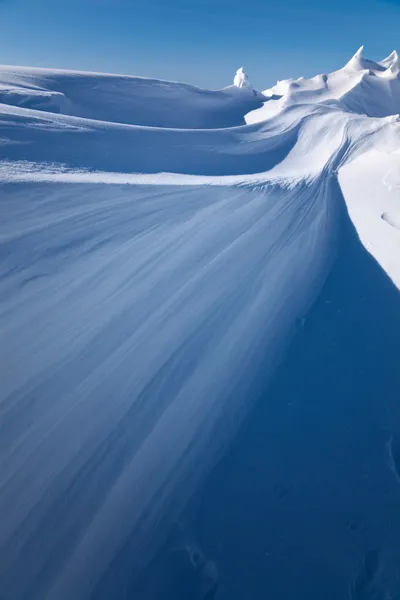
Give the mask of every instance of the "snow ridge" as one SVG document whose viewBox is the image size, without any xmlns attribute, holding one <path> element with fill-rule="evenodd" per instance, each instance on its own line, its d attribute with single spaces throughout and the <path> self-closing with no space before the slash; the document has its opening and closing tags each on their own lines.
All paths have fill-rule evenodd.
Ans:
<svg viewBox="0 0 400 600">
<path fill-rule="evenodd" d="M 364 114 L 373 117 L 383 117 L 399 113 L 400 83 L 400 61 L 397 52 L 393 51 L 390 55 L 380 62 L 375 62 L 364 57 L 364 48 L 362 45 L 347 64 L 341 69 L 330 74 L 322 74 L 309 79 L 302 78 L 280 81 L 273 87 L 264 92 L 265 96 L 277 95 L 281 97 L 246 115 L 246 122 L 251 123 L 265 119 L 278 113 L 285 107 L 300 103 L 333 103 L 350 112 Z"/>
<path fill-rule="evenodd" d="M 6 516 L 0 527 L 0 578 L 4 595 L 15 600 L 91 600 L 112 589 L 114 598 L 122 598 L 157 553 L 188 502 L 225 451 L 252 405 L 265 391 L 292 338 L 318 297 L 335 259 L 342 219 L 343 197 L 338 181 L 344 180 L 349 214 L 368 214 L 368 228 L 360 227 L 360 236 L 398 286 L 400 274 L 386 256 L 399 246 L 395 203 L 388 210 L 379 203 L 383 167 L 376 155 L 391 161 L 390 184 L 396 195 L 399 162 L 400 122 L 396 117 L 400 98 L 399 57 L 395 51 L 378 64 L 364 58 L 362 47 L 344 68 L 329 75 L 282 81 L 262 95 L 254 90 L 242 68 L 237 71 L 233 86 L 214 92 L 175 83 L 120 76 L 12 67 L 0 67 L 0 144 L 1 218 L 0 326 L 3 370 L 0 404 L 4 418 L 0 424 L 0 513 Z M 365 212 L 353 184 L 363 178 L 378 193 Z M 129 569 L 120 575 L 121 556 L 129 556 Z M 378 239 L 385 251 L 375 250 Z"/>
</svg>

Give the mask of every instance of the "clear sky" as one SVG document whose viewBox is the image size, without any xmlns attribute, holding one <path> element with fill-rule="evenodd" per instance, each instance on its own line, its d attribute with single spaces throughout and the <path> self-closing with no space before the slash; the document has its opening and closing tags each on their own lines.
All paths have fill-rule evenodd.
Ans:
<svg viewBox="0 0 400 600">
<path fill-rule="evenodd" d="M 379 59 L 397 47 L 400 52 L 400 0 L 255 0 L 0 0 L 0 63 L 116 72 L 183 81 L 204 87 L 217 88 L 230 84 L 237 67 L 244 65 L 254 86 L 264 90 L 279 79 L 303 75 L 309 76 L 339 68 L 364 43 L 368 57 Z"/>
</svg>

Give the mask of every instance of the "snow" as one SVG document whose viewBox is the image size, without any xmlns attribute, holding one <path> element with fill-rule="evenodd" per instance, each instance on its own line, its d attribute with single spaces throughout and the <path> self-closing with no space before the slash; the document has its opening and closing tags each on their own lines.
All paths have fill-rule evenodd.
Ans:
<svg viewBox="0 0 400 600">
<path fill-rule="evenodd" d="M 248 88 L 253 89 L 248 77 L 248 76 L 244 71 L 243 67 L 240 67 L 236 73 L 234 80 L 234 85 L 239 88 Z"/>
<path fill-rule="evenodd" d="M 128 76 L 47 69 L 38 69 L 9 66 L 0 66 L 0 103 L 27 108 L 116 123 L 143 125 L 158 127 L 188 128 L 192 129 L 203 128 L 231 127 L 244 124 L 244 117 L 247 112 L 260 106 L 264 97 L 240 93 L 233 85 L 217 91 L 204 90 L 187 84 Z"/>
<path fill-rule="evenodd" d="M 399 262 L 400 242 L 399 232 L 400 214 L 399 196 L 400 188 L 400 152 L 389 152 L 385 149 L 373 148 L 351 163 L 343 167 L 340 172 L 339 181 L 345 197 L 350 216 L 357 225 L 357 230 L 364 245 L 389 275 L 396 286 L 400 289 L 400 266 Z"/>
<path fill-rule="evenodd" d="M 396 51 L 392 52 L 387 58 L 380 62 L 375 62 L 363 57 L 363 47 L 361 47 L 347 64 L 342 68 L 330 74 L 321 74 L 309 79 L 303 78 L 279 81 L 276 85 L 263 92 L 266 97 L 279 96 L 261 108 L 255 110 L 246 116 L 246 123 L 252 123 L 264 120 L 279 113 L 284 108 L 295 104 L 320 103 L 327 103 L 339 106 L 346 111 L 374 117 L 384 117 L 399 113 L 400 81 L 398 75 L 400 71 L 400 61 Z"/>
<path fill-rule="evenodd" d="M 325 331 L 324 311 L 342 302 L 356 323 L 362 313 L 362 302 L 344 301 L 340 294 L 349 287 L 349 264 L 356 270 L 361 250 L 349 231 L 351 222 L 368 257 L 358 264 L 379 283 L 381 272 L 399 288 L 400 182 L 399 59 L 395 51 L 380 63 L 366 60 L 361 48 L 344 68 L 329 75 L 283 81 L 262 94 L 254 90 L 241 67 L 232 86 L 213 92 L 182 84 L 126 76 L 0 66 L 0 288 L 1 365 L 0 511 L 5 517 L 0 528 L 0 578 L 4 596 L 13 600 L 83 600 L 132 596 L 156 600 L 166 594 L 163 546 L 201 489 L 207 504 L 207 478 L 238 434 L 243 418 L 256 412 L 257 400 L 270 392 L 286 405 L 285 386 L 274 373 L 281 363 L 295 389 L 300 352 L 289 362 L 298 339 L 304 339 L 303 348 L 317 361 L 319 347 L 307 325 L 315 319 L 317 331 Z M 187 542 L 184 527 L 172 552 L 188 556 L 197 596 L 204 599 L 231 568 L 224 558 L 209 560 L 197 539 Z M 209 522 L 223 522 L 218 508 L 223 492 L 212 492 Z M 343 566 L 339 561 L 335 567 L 346 581 L 360 556 L 355 551 Z M 236 588 L 221 585 L 221 598 L 240 598 L 240 586 L 249 584 L 244 573 Z M 275 461 L 283 476 L 291 461 L 268 451 L 262 460 Z M 391 333 L 392 355 L 399 351 L 400 338 L 397 323 Z M 343 350 L 343 368 L 344 373 L 353 359 Z M 330 581 L 315 592 L 327 599 Z M 390 430 L 390 449 L 396 444 L 397 431 Z M 348 458 L 348 468 L 360 469 L 356 459 Z M 391 360 L 385 366 L 387 379 L 393 375 Z M 234 486 L 226 470 L 220 480 Z M 233 546 L 230 561 L 242 552 Z M 305 363 L 304 378 L 314 370 Z M 234 496 L 229 503 L 233 515 L 236 506 Z M 252 594 L 264 598 L 266 588 Z M 388 314 L 397 303 L 390 299 Z M 338 412 L 337 430 L 343 426 Z"/>
</svg>

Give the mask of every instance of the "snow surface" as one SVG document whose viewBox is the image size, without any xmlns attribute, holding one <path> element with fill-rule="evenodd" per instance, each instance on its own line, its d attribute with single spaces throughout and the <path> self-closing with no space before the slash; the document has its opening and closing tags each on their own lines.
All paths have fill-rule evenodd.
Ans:
<svg viewBox="0 0 400 600">
<path fill-rule="evenodd" d="M 276 85 L 264 92 L 267 97 L 277 95 L 281 97 L 252 112 L 246 118 L 246 122 L 251 123 L 265 119 L 278 113 L 283 108 L 294 104 L 305 103 L 325 103 L 334 104 L 346 111 L 376 117 L 383 117 L 399 113 L 400 81 L 399 77 L 400 69 L 400 60 L 398 55 L 395 51 L 381 62 L 376 62 L 363 58 L 363 47 L 361 47 L 348 63 L 342 69 L 330 74 L 320 74 L 310 79 L 303 78 L 278 81 Z"/>
<path fill-rule="evenodd" d="M 244 115 L 251 110 L 260 107 L 265 98 L 260 94 L 249 94 L 247 89 L 240 90 L 234 85 L 215 91 L 204 90 L 187 84 L 128 76 L 49 69 L 41 69 L 0 66 L 0 103 L 21 107 L 117 123 L 144 125 L 158 127 L 191 128 L 207 128 L 230 127 L 244 124 Z"/>
<path fill-rule="evenodd" d="M 253 88 L 249 80 L 247 73 L 245 73 L 243 67 L 240 67 L 236 73 L 234 80 L 234 85 L 239 88 L 248 88 L 253 89 Z"/>
<path fill-rule="evenodd" d="M 171 555 L 189 575 L 191 589 L 178 596 L 196 599 L 266 597 L 278 580 L 265 581 L 258 553 L 254 559 L 253 575 L 233 564 L 242 553 L 241 543 L 230 538 L 231 527 L 223 529 L 224 494 L 206 478 L 225 455 L 246 415 L 257 414 L 258 398 L 286 403 L 289 392 L 274 374 L 281 362 L 299 397 L 308 404 L 296 382 L 314 371 L 311 362 L 300 377 L 295 368 L 308 353 L 316 361 L 325 346 L 306 325 L 315 319 L 317 331 L 330 322 L 323 310 L 348 310 L 347 319 L 368 328 L 371 320 L 359 299 L 335 306 L 352 281 L 365 272 L 392 280 L 376 289 L 390 289 L 387 314 L 396 314 L 399 271 L 400 199 L 400 75 L 396 52 L 377 64 L 364 58 L 361 48 L 346 66 L 331 75 L 281 82 L 263 94 L 254 91 L 241 69 L 232 87 L 213 92 L 175 83 L 129 77 L 5 66 L 0 68 L 0 289 L 1 370 L 0 473 L 0 593 L 8 600 L 79 600 L 132 597 L 157 599 L 174 597 L 186 576 L 172 578 Z M 340 551 L 319 563 L 320 587 L 311 586 L 312 572 L 299 583 L 288 565 L 282 598 L 328 598 L 350 589 L 354 600 L 376 597 L 377 569 L 369 568 L 369 542 L 361 539 L 341 562 Z M 382 498 L 390 495 L 396 508 L 400 493 L 395 479 L 397 431 L 390 424 L 390 435 L 381 445 L 390 450 L 392 470 L 382 485 Z M 201 534 L 189 535 L 190 506 L 201 493 L 209 512 Z M 345 329 L 340 373 L 328 371 L 332 390 L 347 369 L 357 378 L 356 358 L 345 353 L 350 328 Z M 268 472 L 273 461 L 284 475 L 290 461 L 269 447 L 259 468 Z M 227 489 L 251 476 L 250 469 L 225 469 L 219 477 Z M 399 358 L 400 326 L 397 319 L 390 334 L 390 356 Z M 321 449 L 321 470 L 303 484 L 309 491 L 320 479 L 330 457 Z M 354 236 L 348 241 L 349 216 L 370 259 L 362 258 Z M 240 517 L 245 524 L 257 510 L 259 488 L 252 489 L 253 502 Z M 399 594 L 390 563 L 384 563 L 386 589 Z M 299 549 L 311 563 L 325 553 L 316 537 L 314 550 Z M 343 443 L 353 444 L 354 431 L 337 417 Z M 286 546 L 292 548 L 301 543 L 294 525 Z M 232 516 L 241 503 L 238 490 L 229 501 Z M 381 376 L 390 381 L 394 368 L 388 358 Z M 349 450 L 348 469 L 358 473 L 360 465 Z M 249 436 L 240 453 L 251 452 L 254 436 Z M 213 522 L 220 538 L 205 533 Z M 383 537 L 388 521 L 374 526 Z M 262 417 L 279 427 L 273 412 Z M 254 532 L 250 547 L 258 550 L 259 539 Z M 350 498 L 342 511 L 355 511 Z M 390 556 L 400 556 L 398 541 Z M 222 543 L 229 547 L 217 561 Z M 308 435 L 324 428 L 324 419 Z M 367 424 L 381 432 L 383 423 Z M 378 363 L 370 360 L 370 374 Z M 387 392 L 393 414 L 393 397 Z"/>
</svg>

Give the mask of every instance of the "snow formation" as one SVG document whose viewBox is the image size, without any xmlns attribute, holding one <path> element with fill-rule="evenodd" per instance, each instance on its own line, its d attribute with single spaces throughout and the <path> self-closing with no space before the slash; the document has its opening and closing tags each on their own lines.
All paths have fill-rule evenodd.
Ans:
<svg viewBox="0 0 400 600">
<path fill-rule="evenodd" d="M 276 114 L 284 108 L 298 103 L 322 103 L 337 106 L 346 111 L 374 117 L 383 117 L 399 113 L 400 81 L 398 76 L 400 71 L 400 62 L 397 52 L 393 51 L 386 59 L 377 62 L 364 58 L 364 50 L 362 46 L 344 67 L 337 71 L 330 74 L 321 74 L 309 79 L 301 78 L 280 81 L 274 86 L 263 93 L 267 96 L 278 95 L 282 97 L 276 102 L 272 102 L 246 116 L 246 121 L 250 123 L 265 119 Z"/>
<path fill-rule="evenodd" d="M 187 129 L 229 127 L 244 124 L 244 117 L 246 113 L 261 106 L 265 99 L 260 93 L 257 97 L 244 93 L 238 93 L 233 85 L 217 91 L 204 90 L 187 84 L 128 76 L 47 69 L 39 69 L 15 67 L 0 67 L 0 102 L 8 105 L 85 118 L 116 123 Z"/>
<path fill-rule="evenodd" d="M 248 77 L 248 76 L 244 71 L 243 67 L 242 67 L 237 70 L 234 80 L 234 85 L 239 88 L 248 88 L 253 89 Z"/>
<path fill-rule="evenodd" d="M 7 600 L 80 600 L 128 597 L 170 534 L 171 523 L 178 523 L 188 502 L 221 457 L 256 400 L 264 394 L 294 335 L 319 297 L 336 260 L 346 208 L 364 246 L 398 289 L 400 285 L 400 120 L 400 68 L 396 51 L 379 63 L 364 59 L 361 48 L 345 67 L 331 74 L 280 82 L 262 95 L 245 93 L 252 88 L 242 68 L 236 73 L 234 86 L 210 92 L 182 84 L 120 76 L 4 66 L 0 68 L 0 192 L 1 226 L 0 321 L 2 354 L 0 488 L 0 591 Z M 190 545 L 190 565 L 202 575 L 195 598 L 210 598 L 219 567 L 193 551 Z M 329 570 L 353 568 L 358 559 L 340 562 Z M 139 598 L 162 598 L 141 588 Z M 400 339 L 393 337 L 392 354 L 400 350 Z M 397 580 L 384 572 L 388 587 Z M 356 584 L 353 599 L 364 597 Z"/>
</svg>

